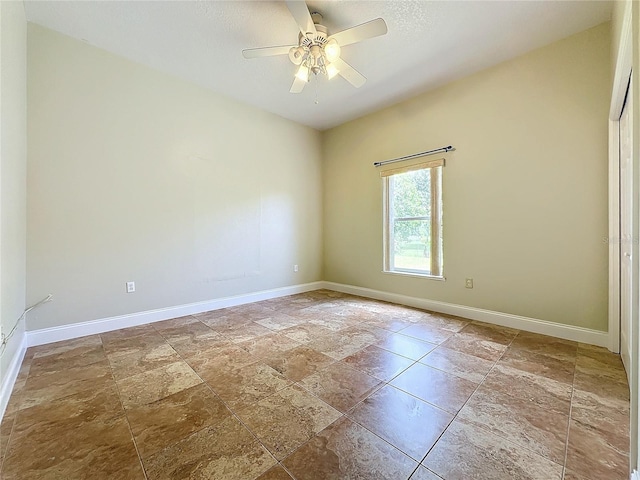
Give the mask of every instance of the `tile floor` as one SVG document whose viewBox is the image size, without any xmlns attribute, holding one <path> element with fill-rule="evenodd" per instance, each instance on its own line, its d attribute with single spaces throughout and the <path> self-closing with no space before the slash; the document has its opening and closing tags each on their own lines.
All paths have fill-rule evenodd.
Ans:
<svg viewBox="0 0 640 480">
<path fill-rule="evenodd" d="M 619 357 L 600 348 L 322 290 L 28 349 L 0 430 L 1 479 L 243 479 L 278 480 L 337 479 L 448 480 L 461 479 L 620 480 L 628 478 L 629 390 Z"/>
</svg>

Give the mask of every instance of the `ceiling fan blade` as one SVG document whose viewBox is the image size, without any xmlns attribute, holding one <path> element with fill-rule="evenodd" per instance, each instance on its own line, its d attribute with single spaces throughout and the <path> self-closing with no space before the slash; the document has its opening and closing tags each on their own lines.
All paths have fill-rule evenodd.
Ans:
<svg viewBox="0 0 640 480">
<path fill-rule="evenodd" d="M 303 90 L 307 82 L 301 79 L 296 76 L 294 79 L 293 83 L 290 90 L 290 93 L 301 93 Z"/>
<path fill-rule="evenodd" d="M 347 45 L 352 44 L 367 39 L 386 34 L 388 31 L 386 23 L 381 17 L 376 19 L 337 33 L 328 37 L 335 39 L 341 47 Z"/>
<path fill-rule="evenodd" d="M 286 0 L 286 4 L 289 10 L 303 35 L 305 35 L 309 32 L 316 34 L 316 29 L 308 8 L 304 1 L 294 0 Z"/>
<path fill-rule="evenodd" d="M 250 49 L 246 49 L 242 51 L 244 58 L 248 59 L 280 55 L 284 55 L 288 54 L 290 49 L 296 45 L 289 45 L 287 46 L 277 46 L 257 48 Z"/>
<path fill-rule="evenodd" d="M 350 65 L 340 58 L 339 58 L 332 63 L 338 70 L 339 75 L 340 75 L 355 87 L 358 88 L 362 86 L 366 82 L 366 78 L 359 72 Z"/>
</svg>

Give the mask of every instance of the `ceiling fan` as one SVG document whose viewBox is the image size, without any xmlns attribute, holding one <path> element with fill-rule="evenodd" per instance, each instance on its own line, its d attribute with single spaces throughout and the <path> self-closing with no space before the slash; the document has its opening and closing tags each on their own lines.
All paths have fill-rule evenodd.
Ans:
<svg viewBox="0 0 640 480">
<path fill-rule="evenodd" d="M 384 20 L 379 18 L 334 34 L 330 36 L 327 29 L 322 23 L 322 15 L 316 12 L 310 13 L 304 1 L 286 0 L 286 4 L 299 27 L 298 44 L 248 49 L 243 50 L 243 56 L 247 59 L 288 54 L 292 63 L 299 66 L 290 90 L 291 93 L 301 93 L 312 74 L 316 75 L 322 73 L 330 79 L 337 75 L 341 76 L 357 88 L 363 85 L 367 79 L 363 75 L 346 62 L 340 58 L 341 48 L 348 45 L 370 38 L 386 34 L 388 30 Z"/>
</svg>

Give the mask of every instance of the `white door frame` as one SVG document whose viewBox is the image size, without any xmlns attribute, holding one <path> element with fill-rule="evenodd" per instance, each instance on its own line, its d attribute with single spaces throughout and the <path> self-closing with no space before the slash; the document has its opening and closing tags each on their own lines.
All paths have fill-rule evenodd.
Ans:
<svg viewBox="0 0 640 480">
<path fill-rule="evenodd" d="M 634 10 L 632 1 L 627 1 L 625 7 L 620 42 L 616 58 L 609 118 L 609 329 L 609 349 L 616 353 L 620 353 L 620 196 L 619 120 L 623 109 L 626 92 L 633 65 L 633 32 L 632 27 Z M 633 478 L 638 478 L 638 459 L 640 455 L 638 437 L 639 428 L 638 375 L 638 339 L 632 337 L 630 357 L 631 372 L 629 372 L 631 401 L 630 406 L 630 450 L 629 460 Z M 632 335 L 637 335 L 638 301 L 638 277 L 639 253 L 638 246 L 634 244 L 632 250 L 632 304 L 631 309 Z M 633 189 L 632 217 L 638 216 L 637 189 L 640 184 L 637 180 L 638 172 L 637 158 L 632 161 L 633 169 Z M 635 136 L 635 126 L 632 135 L 632 141 L 636 143 L 640 140 Z M 638 234 L 636 225 L 632 230 L 634 235 Z M 633 81 L 637 88 L 638 78 Z M 636 111 L 635 105 L 628 105 Z M 633 145 L 634 156 L 637 148 Z M 634 101 L 640 100 L 640 94 Z"/>
<path fill-rule="evenodd" d="M 627 2 L 624 15 L 620 44 L 617 54 L 609 116 L 609 269 L 609 349 L 615 353 L 620 353 L 620 220 L 620 209 L 619 188 L 620 180 L 619 161 L 619 120 L 624 103 L 628 82 L 632 69 L 632 2 Z"/>
</svg>

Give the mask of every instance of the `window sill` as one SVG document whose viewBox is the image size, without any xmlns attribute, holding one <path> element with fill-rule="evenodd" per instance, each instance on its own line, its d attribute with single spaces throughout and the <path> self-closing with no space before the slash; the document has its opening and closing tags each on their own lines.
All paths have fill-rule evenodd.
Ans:
<svg viewBox="0 0 640 480">
<path fill-rule="evenodd" d="M 443 276 L 436 276 L 428 274 L 423 274 L 410 272 L 394 271 L 389 271 L 383 270 L 382 273 L 392 275 L 404 276 L 409 277 L 413 277 L 432 280 L 439 281 L 446 281 L 446 278 Z"/>
</svg>

